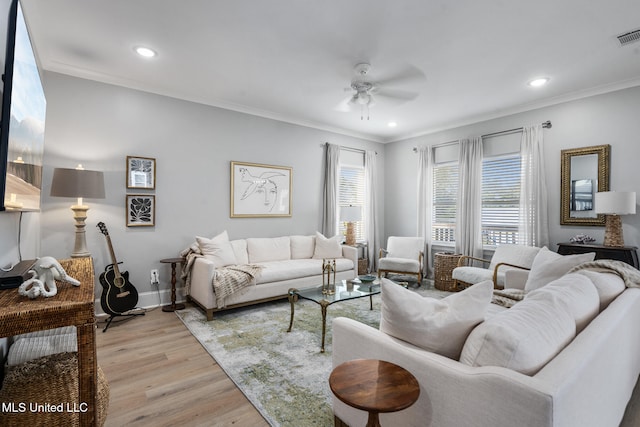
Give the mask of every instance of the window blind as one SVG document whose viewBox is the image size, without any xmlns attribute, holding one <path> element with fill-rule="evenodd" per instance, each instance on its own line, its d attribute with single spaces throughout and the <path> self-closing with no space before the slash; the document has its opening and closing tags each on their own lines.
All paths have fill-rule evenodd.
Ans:
<svg viewBox="0 0 640 427">
<path fill-rule="evenodd" d="M 432 240 L 435 242 L 443 242 L 450 243 L 455 241 L 454 236 L 457 210 L 456 205 L 458 186 L 458 166 L 457 162 L 450 162 L 436 165 L 433 169 L 433 192 L 432 227 Z"/>
<path fill-rule="evenodd" d="M 483 245 L 516 244 L 518 235 L 519 209 L 520 185 L 520 157 L 518 153 L 509 155 L 487 158 L 483 160 L 482 197 L 482 225 Z"/>
<path fill-rule="evenodd" d="M 364 167 L 359 167 L 345 166 L 341 165 L 339 173 L 339 198 L 338 202 L 339 208 L 345 206 L 360 206 L 364 214 L 365 187 L 364 182 Z M 356 236 L 356 240 L 364 240 L 364 221 L 357 221 L 354 223 Z M 345 222 L 339 220 L 339 231 L 343 236 L 346 232 L 346 226 Z"/>
</svg>

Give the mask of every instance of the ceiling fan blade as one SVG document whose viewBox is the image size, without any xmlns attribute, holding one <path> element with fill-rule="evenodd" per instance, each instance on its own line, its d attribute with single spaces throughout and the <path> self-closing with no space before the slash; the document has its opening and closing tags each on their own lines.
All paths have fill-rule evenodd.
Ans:
<svg viewBox="0 0 640 427">
<path fill-rule="evenodd" d="M 344 99 L 337 105 L 334 108 L 335 111 L 344 112 L 348 112 L 352 111 L 352 106 L 354 103 L 354 96 L 350 95 Z"/>
<path fill-rule="evenodd" d="M 409 101 L 413 100 L 418 97 L 418 93 L 401 90 L 384 88 L 377 88 L 374 93 L 379 97 L 383 97 L 392 100 L 403 102 Z"/>
<path fill-rule="evenodd" d="M 402 70 L 398 73 L 394 73 L 394 74 L 387 77 L 383 77 L 379 79 L 376 79 L 376 85 L 383 86 L 395 85 L 400 84 L 414 84 L 421 83 L 427 80 L 424 72 L 418 68 L 414 66 L 407 66 Z"/>
</svg>

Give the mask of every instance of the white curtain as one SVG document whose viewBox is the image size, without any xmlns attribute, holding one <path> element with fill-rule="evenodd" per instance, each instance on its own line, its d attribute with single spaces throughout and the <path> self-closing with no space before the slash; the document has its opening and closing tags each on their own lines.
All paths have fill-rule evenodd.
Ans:
<svg viewBox="0 0 640 427">
<path fill-rule="evenodd" d="M 460 254 L 482 258 L 482 168 L 483 146 L 481 137 L 475 137 L 469 140 L 465 139 L 461 140 L 459 146 L 459 187 L 457 203 L 457 211 L 455 235 L 455 251 Z"/>
<path fill-rule="evenodd" d="M 324 174 L 322 222 L 321 227 L 323 236 L 332 237 L 337 234 L 338 214 L 338 193 L 339 171 L 339 160 L 340 148 L 338 145 L 326 143 L 325 148 Z"/>
<path fill-rule="evenodd" d="M 519 244 L 542 247 L 549 246 L 547 202 L 547 191 L 545 179 L 543 130 L 542 124 L 523 127 L 521 143 L 521 183 L 519 225 Z"/>
<path fill-rule="evenodd" d="M 380 237 L 377 205 L 375 196 L 377 188 L 376 184 L 377 170 L 377 155 L 375 151 L 367 150 L 365 153 L 364 170 L 365 186 L 365 202 L 363 218 L 366 229 L 366 239 L 368 243 L 367 249 L 368 251 L 369 267 L 370 271 L 377 271 L 377 255 L 380 245 Z"/>
<path fill-rule="evenodd" d="M 417 235 L 424 238 L 426 243 L 427 252 L 425 252 L 425 259 L 427 266 L 432 267 L 432 262 L 427 249 L 431 247 L 432 237 L 431 229 L 432 223 L 432 205 L 433 183 L 433 166 L 434 162 L 433 155 L 433 147 L 422 147 L 418 148 L 417 200 Z"/>
</svg>

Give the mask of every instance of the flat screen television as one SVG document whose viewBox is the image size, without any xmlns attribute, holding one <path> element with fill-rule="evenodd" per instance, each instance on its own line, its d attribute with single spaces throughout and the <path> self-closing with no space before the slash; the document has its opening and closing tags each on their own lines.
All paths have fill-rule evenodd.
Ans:
<svg viewBox="0 0 640 427">
<path fill-rule="evenodd" d="M 46 114 L 46 101 L 42 84 L 28 30 L 19 0 L 13 0 L 10 6 L 7 35 L 7 42 L 3 80 L 2 111 L 0 118 L 0 210 L 13 211 L 39 211 L 41 200 L 45 118 Z"/>
</svg>

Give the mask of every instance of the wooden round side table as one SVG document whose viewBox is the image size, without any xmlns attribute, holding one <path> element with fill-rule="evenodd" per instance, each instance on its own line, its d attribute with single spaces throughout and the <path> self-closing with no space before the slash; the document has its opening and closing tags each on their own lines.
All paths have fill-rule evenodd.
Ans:
<svg viewBox="0 0 640 427">
<path fill-rule="evenodd" d="M 341 364 L 334 369 L 329 378 L 330 388 L 337 398 L 346 404 L 355 408 L 369 412 L 367 427 L 380 427 L 379 413 L 385 413 L 399 411 L 410 407 L 419 397 L 420 389 L 417 379 L 407 370 L 395 364 L 384 361 L 368 359 L 356 359 Z"/>
<path fill-rule="evenodd" d="M 171 264 L 171 304 L 162 307 L 162 311 L 167 312 L 172 312 L 176 310 L 180 310 L 185 308 L 185 305 L 181 303 L 176 304 L 176 267 L 177 263 L 181 263 L 185 261 L 183 258 L 169 258 L 160 260 L 161 263 L 167 263 Z"/>
</svg>

